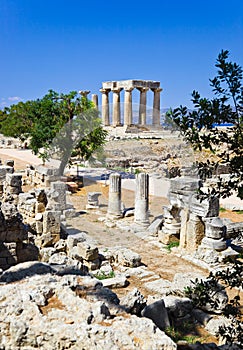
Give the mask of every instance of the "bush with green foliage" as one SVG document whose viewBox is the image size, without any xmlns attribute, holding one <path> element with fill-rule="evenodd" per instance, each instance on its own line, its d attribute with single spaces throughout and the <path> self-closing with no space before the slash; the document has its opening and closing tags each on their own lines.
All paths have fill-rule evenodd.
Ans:
<svg viewBox="0 0 243 350">
<path fill-rule="evenodd" d="M 186 287 L 185 292 L 186 296 L 192 299 L 194 306 L 199 308 L 208 304 L 217 309 L 217 299 L 212 297 L 219 291 L 219 286 L 221 290 L 228 288 L 236 288 L 236 295 L 229 302 L 226 306 L 223 311 L 224 316 L 228 318 L 231 324 L 227 325 L 219 326 L 218 336 L 220 336 L 225 340 L 227 344 L 236 344 L 241 347 L 243 347 L 243 329 L 242 316 L 240 310 L 240 302 L 239 289 L 243 287 L 243 266 L 242 262 L 236 260 L 233 265 L 226 269 L 217 271 L 215 274 L 211 273 L 206 280 L 198 280 L 192 281 L 192 286 Z"/>
</svg>

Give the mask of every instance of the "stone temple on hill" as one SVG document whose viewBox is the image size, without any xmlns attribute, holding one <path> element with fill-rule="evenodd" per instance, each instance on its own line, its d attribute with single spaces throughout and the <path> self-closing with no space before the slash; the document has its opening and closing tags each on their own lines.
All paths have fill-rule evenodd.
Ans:
<svg viewBox="0 0 243 350">
<path fill-rule="evenodd" d="M 152 126 L 160 126 L 160 92 L 163 90 L 160 86 L 160 82 L 156 81 L 144 80 L 122 80 L 120 81 L 113 81 L 103 82 L 100 91 L 102 94 L 102 117 L 103 125 L 106 126 L 112 125 L 114 127 L 122 125 L 121 120 L 121 111 L 120 92 L 124 89 L 125 93 L 124 98 L 124 125 L 130 126 L 134 123 L 132 111 L 132 91 L 135 89 L 139 90 L 140 94 L 139 108 L 138 125 L 147 125 L 146 114 L 146 95 L 149 88 L 154 94 L 153 103 Z M 110 115 L 110 92 L 113 96 L 112 105 L 112 115 Z"/>
</svg>

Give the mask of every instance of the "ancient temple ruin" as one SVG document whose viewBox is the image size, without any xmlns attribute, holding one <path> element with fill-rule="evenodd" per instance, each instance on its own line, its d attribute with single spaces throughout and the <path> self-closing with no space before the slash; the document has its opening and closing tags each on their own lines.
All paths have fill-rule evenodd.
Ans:
<svg viewBox="0 0 243 350">
<path fill-rule="evenodd" d="M 116 127 L 122 125 L 121 120 L 120 92 L 123 90 L 125 91 L 124 105 L 124 125 L 129 126 L 134 124 L 132 110 L 132 92 L 135 88 L 140 91 L 139 113 L 138 122 L 139 125 L 147 125 L 146 114 L 146 106 L 147 100 L 146 96 L 148 89 L 152 90 L 154 94 L 153 105 L 152 126 L 160 126 L 160 92 L 163 90 L 160 86 L 160 82 L 156 81 L 144 80 L 123 80 L 121 81 L 113 81 L 103 82 L 100 91 L 102 94 L 102 117 L 103 125 L 106 126 L 112 125 Z M 113 105 L 112 116 L 110 116 L 110 110 L 109 93 L 112 92 L 113 96 Z"/>
</svg>

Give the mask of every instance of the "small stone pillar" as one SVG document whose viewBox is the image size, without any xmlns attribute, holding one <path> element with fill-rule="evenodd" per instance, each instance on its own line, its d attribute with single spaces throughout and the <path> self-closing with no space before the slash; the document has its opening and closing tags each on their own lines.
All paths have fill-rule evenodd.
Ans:
<svg viewBox="0 0 243 350">
<path fill-rule="evenodd" d="M 138 124 L 141 125 L 146 125 L 146 95 L 149 88 L 138 88 L 138 89 L 140 92 L 140 96 L 139 113 L 139 117 Z"/>
<path fill-rule="evenodd" d="M 112 89 L 113 95 L 113 117 L 112 115 L 113 121 L 113 126 L 119 126 L 121 125 L 121 121 L 120 104 L 120 91 L 123 89 L 121 88 L 114 88 L 116 89 Z"/>
<path fill-rule="evenodd" d="M 99 196 L 103 193 L 97 192 L 88 192 L 88 202 L 86 206 L 86 209 L 98 209 L 99 207 Z"/>
<path fill-rule="evenodd" d="M 102 94 L 102 122 L 104 126 L 108 126 L 110 125 L 109 116 L 109 95 L 110 89 L 100 89 L 100 91 Z"/>
<path fill-rule="evenodd" d="M 149 197 L 149 178 L 148 174 L 144 173 L 141 173 L 136 176 L 136 186 L 135 207 L 135 212 L 134 221 L 139 224 L 146 226 L 149 224 L 149 218 L 148 220 L 149 214 L 148 208 L 149 204 L 148 205 Z"/>
<path fill-rule="evenodd" d="M 223 222 L 219 217 L 213 217 L 211 218 L 204 218 L 205 226 L 205 236 L 202 240 L 201 244 L 201 248 L 213 249 L 214 250 L 218 251 L 222 251 L 226 249 L 227 248 L 226 241 L 226 227 Z"/>
<path fill-rule="evenodd" d="M 162 88 L 155 88 L 151 89 L 154 93 L 153 110 L 153 114 L 152 125 L 157 126 L 161 125 L 160 124 L 160 93 L 162 90 Z"/>
<path fill-rule="evenodd" d="M 132 123 L 132 92 L 133 88 L 126 88 L 125 91 L 125 97 L 124 114 L 124 125 L 126 125 L 130 126 Z"/>
<path fill-rule="evenodd" d="M 91 97 L 91 99 L 96 109 L 98 109 L 98 95 L 96 94 L 92 94 Z"/>
<path fill-rule="evenodd" d="M 122 216 L 121 203 L 121 175 L 118 173 L 112 173 L 109 178 L 109 192 L 108 209 L 107 216 L 113 218 L 119 218 Z"/>
<path fill-rule="evenodd" d="M 88 90 L 80 90 L 79 93 L 81 96 L 87 98 L 87 95 L 91 92 Z"/>
</svg>

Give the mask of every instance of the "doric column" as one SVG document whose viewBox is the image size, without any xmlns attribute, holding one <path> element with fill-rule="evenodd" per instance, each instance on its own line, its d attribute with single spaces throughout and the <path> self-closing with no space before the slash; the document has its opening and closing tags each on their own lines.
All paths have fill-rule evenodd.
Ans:
<svg viewBox="0 0 243 350">
<path fill-rule="evenodd" d="M 87 98 L 87 95 L 91 92 L 87 90 L 82 90 L 78 92 L 80 93 L 79 94 L 83 97 Z"/>
<path fill-rule="evenodd" d="M 104 126 L 108 126 L 110 125 L 109 116 L 109 95 L 110 89 L 100 89 L 100 91 L 102 94 L 102 122 Z"/>
<path fill-rule="evenodd" d="M 132 92 L 133 88 L 127 88 L 129 89 L 125 89 L 125 97 L 124 114 L 124 125 L 126 125 L 130 126 L 132 123 Z"/>
<path fill-rule="evenodd" d="M 96 109 L 98 109 L 98 95 L 96 94 L 92 94 L 91 97 L 91 99 Z"/>
<path fill-rule="evenodd" d="M 151 89 L 154 93 L 153 110 L 153 114 L 152 125 L 157 126 L 161 125 L 160 124 L 160 93 L 162 90 L 162 88 L 153 88 Z"/>
<path fill-rule="evenodd" d="M 120 91 L 123 89 L 121 88 L 114 88 L 113 90 L 112 88 L 113 96 L 113 117 L 112 115 L 113 122 L 113 126 L 117 126 L 121 125 L 121 118 L 120 105 Z"/>
<path fill-rule="evenodd" d="M 135 207 L 135 212 L 134 221 L 139 224 L 146 226 L 149 224 L 149 218 L 148 220 L 149 214 L 148 208 L 149 206 L 149 178 L 148 174 L 144 173 L 141 173 L 136 175 L 136 186 Z"/>
<path fill-rule="evenodd" d="M 139 113 L 139 117 L 138 124 L 141 125 L 146 125 L 146 94 L 149 89 L 150 88 L 138 88 L 138 89 L 140 92 L 140 96 Z"/>
<path fill-rule="evenodd" d="M 109 191 L 108 208 L 107 217 L 115 218 L 119 218 L 122 216 L 121 205 L 121 175 L 118 173 L 112 173 L 109 178 Z"/>
</svg>

